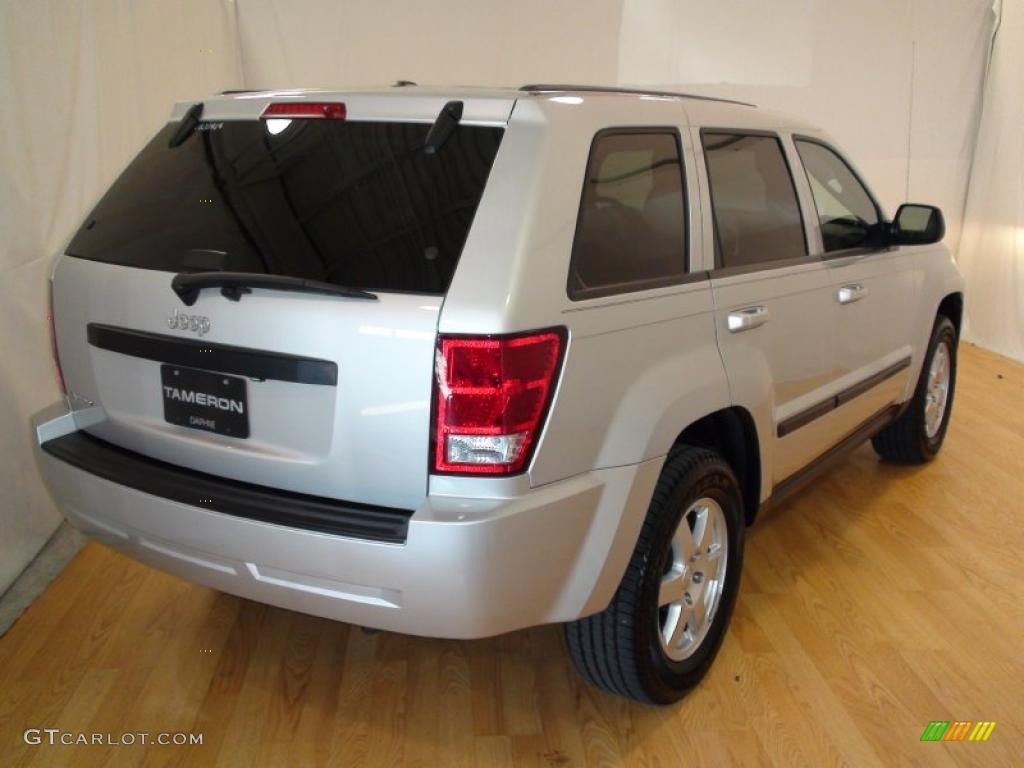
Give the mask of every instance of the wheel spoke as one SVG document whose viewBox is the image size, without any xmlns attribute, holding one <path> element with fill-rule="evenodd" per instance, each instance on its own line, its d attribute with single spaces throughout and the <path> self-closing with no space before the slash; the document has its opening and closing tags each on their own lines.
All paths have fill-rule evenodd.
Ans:
<svg viewBox="0 0 1024 768">
<path fill-rule="evenodd" d="M 672 570 L 663 577 L 659 589 L 658 605 L 660 607 L 681 601 L 683 597 L 684 589 L 686 584 L 683 573 L 675 570 Z"/>
<path fill-rule="evenodd" d="M 697 546 L 692 533 L 685 517 L 681 521 L 676 530 L 673 542 L 673 547 L 675 556 L 679 562 L 685 565 L 690 560 L 697 550 Z"/>
<path fill-rule="evenodd" d="M 702 555 L 706 552 L 712 540 L 714 532 L 714 525 L 710 518 L 708 506 L 698 508 L 696 512 L 696 517 L 693 532 L 693 537 L 695 553 Z"/>
<path fill-rule="evenodd" d="M 707 581 L 691 586 L 690 593 L 692 600 L 692 610 L 694 618 L 694 627 L 695 631 L 699 631 L 703 626 L 707 618 L 707 606 L 706 601 L 707 591 L 706 587 Z"/>
<path fill-rule="evenodd" d="M 680 647 L 683 637 L 692 618 L 693 612 L 692 608 L 684 603 L 680 605 L 678 613 L 670 635 L 668 639 L 668 644 L 670 648 L 676 649 Z"/>
<path fill-rule="evenodd" d="M 948 355 L 946 352 L 945 345 L 940 347 L 941 352 L 937 355 L 938 363 L 936 373 L 936 384 L 941 387 L 945 380 L 948 367 Z"/>
<path fill-rule="evenodd" d="M 717 543 L 712 543 L 707 549 L 703 560 L 707 563 L 713 563 L 718 561 L 721 556 L 723 550 L 721 544 Z"/>
</svg>

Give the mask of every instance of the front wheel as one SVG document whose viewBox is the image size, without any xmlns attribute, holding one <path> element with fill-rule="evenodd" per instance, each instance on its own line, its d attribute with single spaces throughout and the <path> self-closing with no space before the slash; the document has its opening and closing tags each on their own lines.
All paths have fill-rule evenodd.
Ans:
<svg viewBox="0 0 1024 768">
<path fill-rule="evenodd" d="M 957 357 L 957 336 L 955 326 L 947 317 L 939 316 L 936 321 L 914 395 L 905 412 L 894 422 L 872 438 L 873 447 L 880 457 L 891 462 L 907 464 L 925 463 L 936 456 L 944 440 L 950 417 L 955 389 Z"/>
<path fill-rule="evenodd" d="M 626 573 L 611 603 L 603 612 L 565 625 L 567 641 L 575 666 L 586 679 L 607 691 L 649 703 L 666 704 L 677 700 L 704 677 L 722 642 L 736 597 L 742 562 L 744 519 L 740 490 L 733 471 L 716 452 L 701 448 L 683 446 L 670 454 L 661 475 Z"/>
</svg>

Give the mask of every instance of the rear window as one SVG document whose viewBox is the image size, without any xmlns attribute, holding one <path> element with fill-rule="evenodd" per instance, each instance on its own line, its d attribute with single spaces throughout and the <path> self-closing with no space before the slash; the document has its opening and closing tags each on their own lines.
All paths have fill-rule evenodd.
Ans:
<svg viewBox="0 0 1024 768">
<path fill-rule="evenodd" d="M 702 135 L 715 227 L 716 268 L 750 267 L 798 258 L 807 255 L 802 217 L 794 183 L 779 139 L 773 135 L 768 135 L 705 131 Z"/>
<path fill-rule="evenodd" d="M 109 263 L 170 272 L 220 270 L 287 275 L 371 290 L 440 294 L 447 291 L 503 134 L 502 128 L 460 125 L 435 155 L 422 152 L 430 124 L 320 120 L 203 122 L 184 144 L 172 149 L 167 144 L 179 124 L 171 123 L 158 133 L 111 187 L 70 243 L 67 254 Z"/>
<path fill-rule="evenodd" d="M 568 293 L 571 299 L 577 300 L 660 287 L 679 282 L 685 275 L 687 266 L 685 194 L 677 131 L 666 129 L 607 129 L 598 133 L 592 143 L 571 259 Z"/>
</svg>

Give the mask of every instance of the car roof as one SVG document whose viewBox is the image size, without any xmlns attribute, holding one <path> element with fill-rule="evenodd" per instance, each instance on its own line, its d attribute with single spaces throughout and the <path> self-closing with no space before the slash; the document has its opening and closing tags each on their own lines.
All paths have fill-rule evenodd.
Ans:
<svg viewBox="0 0 1024 768">
<path fill-rule="evenodd" d="M 517 87 L 443 86 L 422 86 L 410 81 L 397 81 L 393 86 L 334 89 L 311 89 L 295 88 L 262 90 L 258 89 L 226 91 L 215 97 L 203 99 L 211 114 L 227 116 L 241 115 L 242 102 L 248 102 L 253 108 L 277 100 L 299 101 L 315 99 L 334 100 L 359 98 L 378 105 L 395 100 L 410 98 L 422 103 L 423 119 L 433 119 L 439 105 L 450 99 L 459 99 L 475 102 L 478 118 L 484 122 L 505 122 L 514 102 L 523 99 L 543 100 L 566 95 L 575 95 L 586 101 L 592 99 L 678 99 L 685 104 L 687 113 L 693 125 L 771 130 L 788 129 L 821 136 L 819 129 L 798 119 L 742 101 L 703 93 L 699 94 L 669 90 L 578 84 L 528 84 Z M 176 106 L 171 119 L 179 119 L 191 103 L 183 102 Z"/>
</svg>

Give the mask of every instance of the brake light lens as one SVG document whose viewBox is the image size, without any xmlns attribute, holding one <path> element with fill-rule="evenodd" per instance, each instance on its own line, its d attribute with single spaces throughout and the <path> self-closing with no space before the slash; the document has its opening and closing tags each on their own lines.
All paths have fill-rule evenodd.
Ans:
<svg viewBox="0 0 1024 768">
<path fill-rule="evenodd" d="M 276 102 L 268 105 L 260 116 L 261 119 L 321 119 L 344 120 L 347 114 L 346 104 L 341 102 Z"/>
<path fill-rule="evenodd" d="M 53 284 L 51 280 L 48 284 L 48 308 L 47 317 L 50 339 L 51 353 L 54 365 L 57 382 L 62 394 L 67 395 L 66 387 L 59 359 L 56 342 L 55 325 L 53 305 Z"/>
<path fill-rule="evenodd" d="M 441 336 L 438 343 L 435 372 L 433 471 L 437 473 L 506 475 L 521 472 L 528 464 L 549 408 L 565 349 L 567 335 L 564 327 L 508 336 Z"/>
</svg>

